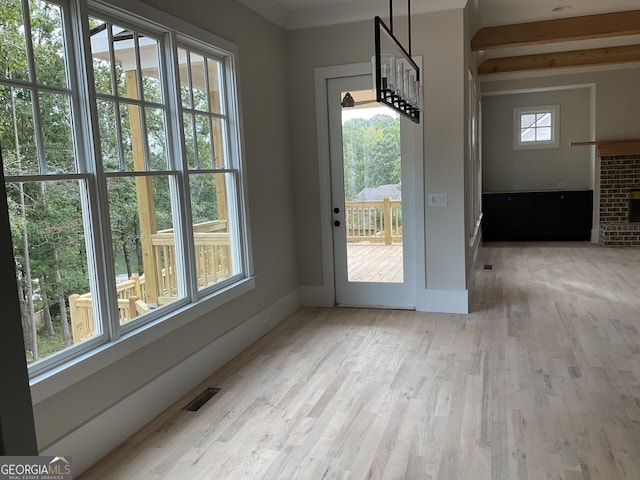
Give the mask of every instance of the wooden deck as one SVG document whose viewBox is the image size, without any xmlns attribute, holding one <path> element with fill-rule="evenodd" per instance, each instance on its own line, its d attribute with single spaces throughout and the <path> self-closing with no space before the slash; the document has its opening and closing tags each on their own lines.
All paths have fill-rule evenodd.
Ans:
<svg viewBox="0 0 640 480">
<path fill-rule="evenodd" d="M 396 243 L 389 245 L 381 244 L 359 243 L 348 243 L 347 248 L 348 280 L 352 282 L 378 282 L 399 283 L 403 282 L 403 268 L 402 243 Z"/>
</svg>

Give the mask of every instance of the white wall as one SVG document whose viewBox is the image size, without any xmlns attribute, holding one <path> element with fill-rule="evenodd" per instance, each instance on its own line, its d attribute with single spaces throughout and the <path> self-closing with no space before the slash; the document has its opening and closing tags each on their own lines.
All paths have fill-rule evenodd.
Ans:
<svg viewBox="0 0 640 480">
<path fill-rule="evenodd" d="M 571 147 L 570 142 L 590 140 L 592 136 L 591 127 L 592 120 L 591 87 L 525 93 L 513 92 L 497 95 L 491 95 L 483 97 L 483 183 L 485 192 L 519 191 L 563 189 L 593 189 L 593 161 L 591 148 Z M 533 107 L 545 105 L 559 105 L 559 132 L 560 140 L 559 147 L 553 148 L 518 150 L 513 148 L 513 112 L 515 107 Z"/>
</svg>

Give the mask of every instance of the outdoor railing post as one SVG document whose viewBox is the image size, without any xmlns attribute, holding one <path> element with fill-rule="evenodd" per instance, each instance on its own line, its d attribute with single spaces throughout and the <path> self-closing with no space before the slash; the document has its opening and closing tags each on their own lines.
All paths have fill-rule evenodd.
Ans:
<svg viewBox="0 0 640 480">
<path fill-rule="evenodd" d="M 72 335 L 73 343 L 80 342 L 78 324 L 81 320 L 81 316 L 79 315 L 76 300 L 81 296 L 78 294 L 73 294 L 69 296 L 69 309 L 72 331 Z"/>
<path fill-rule="evenodd" d="M 134 318 L 138 316 L 137 315 L 137 308 L 136 303 L 139 298 L 136 296 L 130 296 L 128 299 L 129 314 L 129 318 L 124 321 L 135 319 Z"/>
<path fill-rule="evenodd" d="M 384 223 L 383 225 L 385 241 L 385 245 L 392 245 L 392 224 L 391 205 L 391 201 L 390 197 L 384 197 Z"/>
</svg>

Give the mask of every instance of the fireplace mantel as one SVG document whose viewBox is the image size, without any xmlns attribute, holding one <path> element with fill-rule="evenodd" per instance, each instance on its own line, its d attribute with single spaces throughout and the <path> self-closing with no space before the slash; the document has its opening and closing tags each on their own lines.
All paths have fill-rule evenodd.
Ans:
<svg viewBox="0 0 640 480">
<path fill-rule="evenodd" d="M 597 145 L 597 153 L 599 157 L 621 156 L 630 155 L 636 155 L 640 154 L 640 140 L 621 140 L 619 141 L 597 141 L 575 142 L 571 142 L 569 146 L 582 146 Z"/>
</svg>

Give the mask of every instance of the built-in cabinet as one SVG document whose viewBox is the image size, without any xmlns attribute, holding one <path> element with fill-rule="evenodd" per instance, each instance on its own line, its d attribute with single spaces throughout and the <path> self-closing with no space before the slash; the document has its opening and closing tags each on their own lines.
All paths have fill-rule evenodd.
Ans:
<svg viewBox="0 0 640 480">
<path fill-rule="evenodd" d="M 593 214 L 593 190 L 565 190 L 558 191 L 515 192 L 483 193 L 483 221 L 482 226 L 484 241 L 513 240 L 590 240 Z"/>
</svg>

